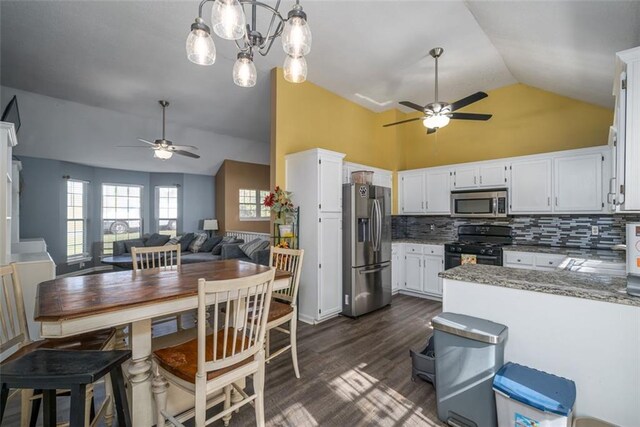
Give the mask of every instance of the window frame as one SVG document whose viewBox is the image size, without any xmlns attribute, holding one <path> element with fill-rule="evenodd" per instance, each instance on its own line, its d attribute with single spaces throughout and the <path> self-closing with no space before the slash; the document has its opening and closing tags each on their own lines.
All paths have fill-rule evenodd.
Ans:
<svg viewBox="0 0 640 427">
<path fill-rule="evenodd" d="M 67 247 L 66 258 L 67 264 L 73 264 L 91 260 L 88 245 L 88 227 L 89 219 L 88 198 L 89 182 L 84 180 L 74 179 L 68 178 L 65 183 L 66 212 L 65 217 L 66 249 Z M 69 219 L 69 208 L 76 207 L 73 205 L 69 205 L 69 183 L 78 183 L 82 184 L 82 196 L 82 214 L 80 219 L 75 218 Z M 69 225 L 70 221 L 82 223 L 82 252 L 71 255 L 69 255 Z M 74 246 L 78 246 L 74 242 Z"/>
<path fill-rule="evenodd" d="M 175 220 L 176 224 L 175 234 L 170 235 L 170 237 L 176 237 L 179 233 L 178 227 L 179 221 L 179 208 L 180 196 L 179 191 L 180 187 L 177 185 L 160 185 L 154 187 L 154 220 L 156 231 L 157 233 L 162 234 L 160 228 L 160 221 L 166 221 Z M 175 218 L 166 217 L 166 218 L 160 216 L 160 189 L 164 189 L 162 188 L 175 189 L 176 191 L 176 214 Z"/>
<path fill-rule="evenodd" d="M 105 253 L 104 230 L 104 224 L 105 220 L 119 221 L 117 218 L 104 218 L 104 190 L 105 186 L 126 187 L 136 187 L 140 189 L 140 193 L 139 197 L 140 201 L 139 214 L 139 221 L 140 225 L 139 230 L 139 236 L 133 238 L 142 238 L 144 234 L 144 192 L 145 186 L 140 184 L 113 183 L 109 182 L 101 182 L 100 207 L 100 237 L 101 247 L 100 251 L 102 257 L 108 256 L 112 256 L 112 253 Z M 111 244 L 120 240 L 116 239 L 109 243 Z M 134 221 L 137 219 L 127 219 L 125 221 Z M 130 239 L 121 239 L 125 241 Z"/>
<path fill-rule="evenodd" d="M 264 207 L 263 204 L 264 198 L 271 192 L 268 190 L 254 189 L 242 188 L 238 188 L 238 215 L 239 221 L 270 221 L 271 217 L 270 209 L 268 212 L 268 216 L 262 216 L 263 209 L 269 209 Z M 242 209 L 240 208 L 244 205 L 256 207 L 256 212 L 260 213 L 259 216 L 251 217 L 242 217 L 241 215 Z M 251 203 L 242 203 L 241 199 L 240 199 L 242 191 L 253 191 L 256 198 L 255 204 Z M 263 193 L 265 193 L 263 198 Z"/>
</svg>

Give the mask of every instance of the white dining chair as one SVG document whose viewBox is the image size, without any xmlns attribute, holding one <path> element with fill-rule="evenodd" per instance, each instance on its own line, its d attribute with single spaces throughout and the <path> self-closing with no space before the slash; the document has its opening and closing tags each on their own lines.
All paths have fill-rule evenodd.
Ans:
<svg viewBox="0 0 640 427">
<path fill-rule="evenodd" d="M 3 364 L 36 350 L 47 349 L 78 351 L 87 350 L 114 350 L 116 331 L 112 328 L 75 336 L 59 339 L 48 339 L 32 341 L 29 332 L 21 284 L 15 262 L 9 265 L 0 266 L 0 321 L 0 373 Z M 106 397 L 95 416 L 93 422 L 90 421 L 90 406 L 94 392 L 93 385 L 86 388 L 85 426 L 95 425 L 103 416 L 105 425 L 111 426 L 114 412 L 111 381 L 108 375 L 104 377 Z M 21 405 L 20 426 L 33 425 L 37 416 L 42 394 L 34 394 L 33 390 L 25 389 L 11 391 L 9 399 L 21 395 Z M 57 395 L 69 394 L 67 390 L 58 390 Z"/>
<path fill-rule="evenodd" d="M 254 405 L 257 426 L 264 426 L 264 397 L 265 363 L 264 343 L 266 331 L 267 317 L 271 301 L 275 269 L 266 272 L 242 278 L 213 281 L 198 280 L 198 309 L 197 338 L 188 342 L 153 352 L 157 375 L 153 384 L 163 384 L 165 379 L 194 396 L 194 407 L 175 417 L 166 412 L 167 400 L 166 387 L 153 387 L 157 411 L 157 426 L 161 427 L 168 421 L 178 427 L 188 419 L 195 418 L 195 427 L 202 427 L 222 418 L 226 426 L 232 412 L 249 402 Z M 249 395 L 235 383 L 253 376 L 253 394 Z M 224 401 L 222 411 L 207 420 L 207 409 Z M 232 387 L 243 398 L 232 404 L 231 399 Z M 207 309 L 211 307 L 211 317 L 207 323 Z"/>
<path fill-rule="evenodd" d="M 267 362 L 289 350 L 291 350 L 292 361 L 296 378 L 300 378 L 297 356 L 297 297 L 304 254 L 304 250 L 300 249 L 288 249 L 271 247 L 269 265 L 277 269 L 290 272 L 292 276 L 289 287 L 273 293 L 272 301 L 268 318 L 266 341 L 266 358 Z M 272 329 L 289 335 L 290 339 L 290 343 L 284 347 L 270 354 L 270 333 Z M 290 324 L 288 329 L 281 327 L 288 322 Z"/>
</svg>

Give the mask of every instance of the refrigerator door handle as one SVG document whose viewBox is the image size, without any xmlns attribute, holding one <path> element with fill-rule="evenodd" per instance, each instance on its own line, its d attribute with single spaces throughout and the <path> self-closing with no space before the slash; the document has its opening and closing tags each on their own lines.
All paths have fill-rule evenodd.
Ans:
<svg viewBox="0 0 640 427">
<path fill-rule="evenodd" d="M 384 265 L 386 266 L 381 266 L 377 268 L 365 270 L 361 270 L 360 269 L 359 274 L 371 274 L 382 271 L 383 270 L 390 267 L 388 266 L 390 265 Z"/>
<path fill-rule="evenodd" d="M 380 205 L 380 201 L 376 198 L 376 205 L 377 213 L 376 217 L 377 221 L 377 250 L 381 252 L 382 230 L 382 213 Z"/>
</svg>

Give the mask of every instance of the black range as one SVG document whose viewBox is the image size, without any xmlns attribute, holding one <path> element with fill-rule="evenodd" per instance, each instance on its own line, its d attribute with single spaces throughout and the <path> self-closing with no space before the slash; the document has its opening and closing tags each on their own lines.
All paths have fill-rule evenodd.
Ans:
<svg viewBox="0 0 640 427">
<path fill-rule="evenodd" d="M 471 255 L 475 256 L 477 264 L 481 264 L 503 266 L 503 246 L 512 244 L 512 230 L 510 226 L 488 225 L 463 225 L 458 227 L 458 241 L 445 244 L 445 269 L 449 269 L 461 265 L 462 255 Z"/>
</svg>

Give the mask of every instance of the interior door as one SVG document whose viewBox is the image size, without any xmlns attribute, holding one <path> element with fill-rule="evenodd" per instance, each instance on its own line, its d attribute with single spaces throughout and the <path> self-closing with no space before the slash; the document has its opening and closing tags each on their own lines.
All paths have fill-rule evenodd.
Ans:
<svg viewBox="0 0 640 427">
<path fill-rule="evenodd" d="M 511 163 L 511 190 L 509 194 L 510 202 L 510 213 L 529 212 L 552 212 L 552 206 L 551 200 L 552 164 L 551 159 L 542 159 L 538 160 L 529 160 Z"/>
<path fill-rule="evenodd" d="M 603 210 L 602 181 L 602 175 L 603 161 L 600 153 L 579 156 L 558 158 L 554 159 L 555 184 L 554 205 L 554 211 L 559 212 L 598 211 Z"/>
<path fill-rule="evenodd" d="M 442 171 L 430 172 L 426 173 L 426 213 L 450 214 L 450 172 L 446 170 Z"/>
<path fill-rule="evenodd" d="M 403 176 L 401 180 L 402 202 L 402 208 L 401 206 L 402 213 L 408 214 L 415 213 L 424 213 L 425 209 L 424 202 L 425 193 L 424 186 L 425 177 L 424 173 L 416 173 L 414 174 L 407 174 Z"/>
<path fill-rule="evenodd" d="M 423 256 L 420 254 L 415 254 L 407 253 L 405 260 L 405 275 L 406 289 L 413 290 L 413 291 L 422 292 L 423 275 L 422 260 Z"/>
<path fill-rule="evenodd" d="M 319 310 L 319 317 L 322 318 L 342 311 L 342 254 L 339 249 L 342 243 L 341 214 L 326 214 L 321 216 L 319 224 L 319 241 L 320 245 L 319 252 L 319 299 L 320 303 Z"/>
</svg>

